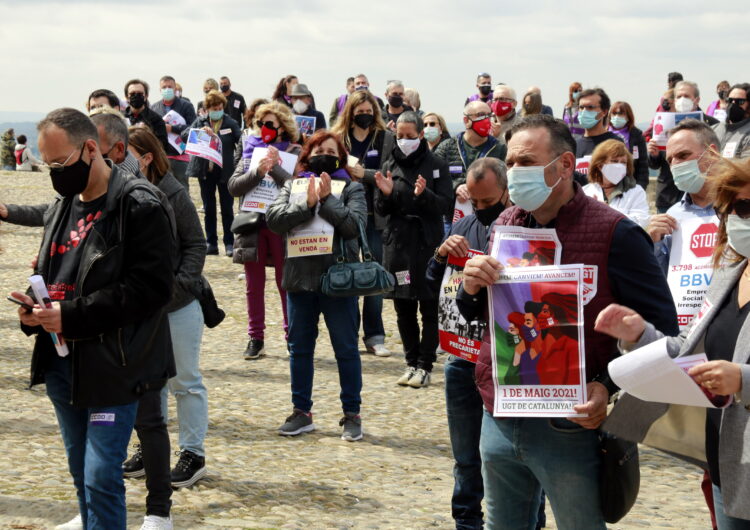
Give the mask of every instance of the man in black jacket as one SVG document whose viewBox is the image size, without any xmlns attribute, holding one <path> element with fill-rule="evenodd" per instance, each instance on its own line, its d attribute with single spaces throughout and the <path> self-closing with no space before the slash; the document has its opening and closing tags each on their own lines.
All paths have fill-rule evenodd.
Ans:
<svg viewBox="0 0 750 530">
<path fill-rule="evenodd" d="M 170 336 L 164 306 L 170 300 L 173 283 L 173 234 L 168 215 L 150 184 L 122 171 L 103 158 L 99 148 L 97 131 L 90 119 L 76 109 L 55 109 L 38 124 L 40 154 L 49 165 L 52 185 L 60 195 L 45 214 L 45 228 L 35 272 L 44 278 L 52 302 L 43 308 L 20 291 L 12 295 L 35 308 L 18 310 L 24 333 L 37 335 L 32 360 L 31 385 L 43 383 L 55 408 L 77 493 L 83 528 L 126 529 L 125 491 L 121 467 L 134 423 L 139 396 L 148 390 L 161 388 L 174 371 Z M 64 337 L 70 353 L 60 357 L 52 343 L 51 332 Z"/>
<path fill-rule="evenodd" d="M 164 122 L 161 116 L 149 108 L 148 102 L 149 92 L 149 84 L 139 79 L 132 79 L 125 84 L 124 93 L 129 105 L 125 110 L 125 116 L 129 121 L 131 125 L 136 125 L 142 123 L 151 128 L 152 131 L 159 140 L 166 151 L 168 151 L 168 145 L 167 130 Z"/>
<path fill-rule="evenodd" d="M 242 127 L 245 112 L 247 108 L 245 100 L 241 94 L 236 92 L 231 89 L 231 82 L 229 78 L 223 75 L 220 79 L 220 90 L 227 100 L 225 111 L 232 118 Z M 246 124 L 245 126 L 250 126 L 250 124 Z"/>
</svg>

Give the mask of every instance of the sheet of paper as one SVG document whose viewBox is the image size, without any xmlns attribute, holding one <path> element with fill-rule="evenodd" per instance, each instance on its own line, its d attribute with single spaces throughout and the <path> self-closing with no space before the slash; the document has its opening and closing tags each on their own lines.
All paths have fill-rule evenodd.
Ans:
<svg viewBox="0 0 750 530">
<path fill-rule="evenodd" d="M 222 145 L 219 136 L 214 134 L 210 134 L 201 129 L 194 128 L 190 130 L 185 150 L 186 153 L 195 156 L 206 159 L 221 167 L 223 163 L 222 152 Z"/>
<path fill-rule="evenodd" d="M 609 363 L 609 374 L 613 381 L 624 391 L 640 399 L 647 401 L 711 408 L 717 408 L 709 399 L 699 385 L 688 375 L 683 367 L 690 367 L 700 363 L 705 357 L 690 356 L 677 362 L 669 356 L 666 345 L 667 337 L 617 358 Z M 724 400 L 723 406 L 729 405 L 730 400 Z"/>
<path fill-rule="evenodd" d="M 276 183 L 270 175 L 266 174 L 259 184 L 245 195 L 242 200 L 240 207 L 241 211 L 252 211 L 260 213 L 266 213 L 267 209 L 275 200 L 279 194 L 279 190 Z M 251 158 L 242 160 L 245 172 L 254 169 L 258 167 L 262 159 L 266 157 L 269 148 L 255 148 Z M 279 151 L 279 159 L 281 167 L 289 173 L 293 175 L 298 156 L 287 152 Z"/>
<path fill-rule="evenodd" d="M 173 110 L 170 110 L 163 118 L 164 122 L 170 125 L 185 125 L 186 123 L 185 119 L 180 114 Z M 168 132 L 168 142 L 177 150 L 179 154 L 183 153 L 185 148 L 185 144 L 177 133 Z"/>
</svg>

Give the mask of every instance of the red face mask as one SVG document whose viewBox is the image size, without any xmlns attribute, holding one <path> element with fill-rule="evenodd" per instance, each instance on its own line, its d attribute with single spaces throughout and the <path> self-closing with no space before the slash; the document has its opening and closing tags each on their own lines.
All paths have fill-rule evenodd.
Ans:
<svg viewBox="0 0 750 530">
<path fill-rule="evenodd" d="M 486 137 L 490 134 L 492 126 L 490 118 L 486 118 L 481 120 L 475 121 L 472 122 L 471 129 L 475 132 L 482 137 Z"/>
<path fill-rule="evenodd" d="M 496 116 L 503 116 L 507 114 L 511 111 L 512 107 L 512 103 L 503 101 L 494 101 L 491 105 L 491 109 Z"/>
<path fill-rule="evenodd" d="M 269 144 L 273 142 L 277 137 L 278 133 L 277 129 L 266 127 L 264 124 L 261 128 L 261 138 L 264 143 Z"/>
</svg>

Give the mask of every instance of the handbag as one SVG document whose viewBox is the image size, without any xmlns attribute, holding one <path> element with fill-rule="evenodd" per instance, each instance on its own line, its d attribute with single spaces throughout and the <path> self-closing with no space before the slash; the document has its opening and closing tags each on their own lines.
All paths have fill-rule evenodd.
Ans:
<svg viewBox="0 0 750 530">
<path fill-rule="evenodd" d="M 209 328 L 213 328 L 219 325 L 225 318 L 225 312 L 219 306 L 212 289 L 207 279 L 202 274 L 200 279 L 196 284 L 196 288 L 193 293 L 201 306 L 205 325 Z"/>
<path fill-rule="evenodd" d="M 321 292 L 327 296 L 336 297 L 367 296 L 384 294 L 393 291 L 395 284 L 395 277 L 383 268 L 381 264 L 374 260 L 365 236 L 362 223 L 358 221 L 358 241 L 362 250 L 363 262 L 346 263 L 346 254 L 343 238 L 339 238 L 341 250 L 341 255 L 336 258 L 336 263 L 331 266 L 321 278 Z"/>
<path fill-rule="evenodd" d="M 637 443 L 622 439 L 604 431 L 600 431 L 599 434 L 601 463 L 600 468 L 600 492 L 602 513 L 606 523 L 616 523 L 628 513 L 637 499 L 640 483 L 640 475 L 638 451 Z"/>
<path fill-rule="evenodd" d="M 264 215 L 258 212 L 242 212 L 234 216 L 234 219 L 230 228 L 231 232 L 237 235 L 241 235 L 250 233 L 258 229 L 263 221 Z"/>
</svg>

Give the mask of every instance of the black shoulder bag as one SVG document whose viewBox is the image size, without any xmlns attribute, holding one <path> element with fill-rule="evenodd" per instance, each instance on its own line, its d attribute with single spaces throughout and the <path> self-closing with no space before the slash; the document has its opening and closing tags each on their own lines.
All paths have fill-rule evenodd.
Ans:
<svg viewBox="0 0 750 530">
<path fill-rule="evenodd" d="M 601 463 L 600 468 L 600 490 L 602 514 L 607 523 L 616 523 L 628 513 L 636 501 L 639 492 L 640 476 L 638 448 L 636 443 L 619 438 L 609 433 L 599 430 Z"/>
</svg>

